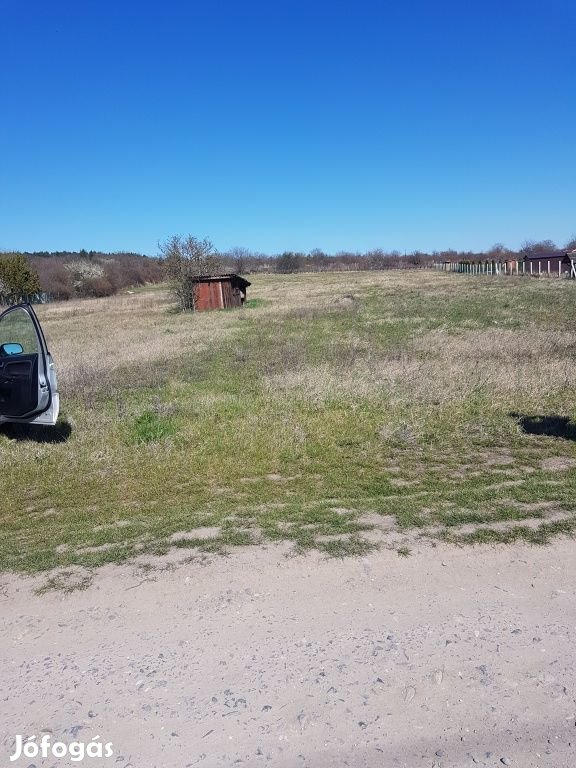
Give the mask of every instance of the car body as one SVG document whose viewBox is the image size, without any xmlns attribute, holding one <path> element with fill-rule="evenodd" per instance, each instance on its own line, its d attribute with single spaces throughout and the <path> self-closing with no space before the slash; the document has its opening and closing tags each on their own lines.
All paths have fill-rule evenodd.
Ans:
<svg viewBox="0 0 576 768">
<path fill-rule="evenodd" d="M 44 334 L 36 314 L 30 304 L 15 304 L 0 314 L 0 424 L 9 423 L 55 425 L 59 415 L 59 397 L 56 371 L 53 359 L 49 352 Z"/>
</svg>

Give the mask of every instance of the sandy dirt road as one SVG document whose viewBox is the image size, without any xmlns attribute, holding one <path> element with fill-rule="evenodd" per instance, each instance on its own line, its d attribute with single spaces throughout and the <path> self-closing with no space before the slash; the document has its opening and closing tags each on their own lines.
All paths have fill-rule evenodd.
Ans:
<svg viewBox="0 0 576 768">
<path fill-rule="evenodd" d="M 313 555 L 287 559 L 279 548 L 252 549 L 144 577 L 129 567 L 104 569 L 88 591 L 33 595 L 33 582 L 5 575 L 1 580 L 0 767 L 82 765 L 149 768 L 271 765 L 277 768 L 340 766 L 400 767 L 503 766 L 571 768 L 576 765 L 576 542 L 561 541 L 548 548 L 512 547 L 467 549 L 423 548 L 405 559 L 388 550 L 357 559 L 327 561 Z M 9 763 L 16 734 L 38 736 L 45 732 L 54 740 L 87 742 L 96 737 L 113 743 L 114 757 L 79 761 L 22 758 Z"/>
</svg>

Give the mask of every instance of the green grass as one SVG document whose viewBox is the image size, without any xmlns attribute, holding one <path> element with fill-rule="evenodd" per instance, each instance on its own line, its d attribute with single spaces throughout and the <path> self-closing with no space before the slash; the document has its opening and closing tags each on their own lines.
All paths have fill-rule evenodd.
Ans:
<svg viewBox="0 0 576 768">
<path fill-rule="evenodd" d="M 146 410 L 134 420 L 130 433 L 130 441 L 137 444 L 156 442 L 163 440 L 175 434 L 175 429 L 172 419 L 161 416 L 152 410 Z"/>
<path fill-rule="evenodd" d="M 127 298 L 43 309 L 43 322 L 62 376 L 63 423 L 61 442 L 50 443 L 24 430 L 0 429 L 1 569 L 30 572 L 55 568 L 94 567 L 177 550 L 222 553 L 235 547 L 286 540 L 299 552 L 314 548 L 333 558 L 361 554 L 377 546 L 373 528 L 391 526 L 407 543 L 389 545 L 402 557 L 419 536 L 462 544 L 527 541 L 536 545 L 573 532 L 576 509 L 576 449 L 573 440 L 522 431 L 518 415 L 576 417 L 573 400 L 576 355 L 575 282 L 555 280 L 475 278 L 414 272 L 254 277 L 248 305 L 252 309 L 190 316 L 174 314 L 161 291 L 141 292 Z M 95 362 L 97 374 L 84 375 L 78 367 L 88 355 L 86 339 L 97 345 L 96 321 L 127 355 Z M 140 343 L 144 354 L 131 357 L 130 351 Z M 378 540 L 387 547 L 386 531 Z"/>
<path fill-rule="evenodd" d="M 404 546 L 397 548 L 397 554 L 401 557 L 406 558 L 410 556 L 411 552 L 411 551 L 408 547 Z"/>
<path fill-rule="evenodd" d="M 244 308 L 252 309 L 256 309 L 266 305 L 266 300 L 259 298 L 254 298 L 252 299 L 247 299 L 244 304 Z"/>
</svg>

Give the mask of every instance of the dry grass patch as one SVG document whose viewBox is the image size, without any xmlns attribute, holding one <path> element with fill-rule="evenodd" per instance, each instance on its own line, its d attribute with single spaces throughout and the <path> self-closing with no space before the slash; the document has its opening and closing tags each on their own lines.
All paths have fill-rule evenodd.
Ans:
<svg viewBox="0 0 576 768">
<path fill-rule="evenodd" d="M 101 395 L 112 395 L 117 391 L 142 386 L 158 387 L 164 384 L 175 363 L 192 350 L 200 353 L 221 342 L 235 327 L 236 319 L 228 313 L 185 315 L 175 314 L 168 292 L 155 290 L 149 293 L 142 292 L 105 298 L 77 300 L 40 306 L 38 313 L 58 365 L 59 384 L 64 397 L 81 392 L 85 398 Z M 137 367 L 140 377 L 135 382 L 133 372 Z"/>
</svg>

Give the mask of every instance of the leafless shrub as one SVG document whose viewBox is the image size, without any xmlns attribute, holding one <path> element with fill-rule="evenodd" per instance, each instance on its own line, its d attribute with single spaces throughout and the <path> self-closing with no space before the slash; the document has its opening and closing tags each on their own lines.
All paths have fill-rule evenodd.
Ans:
<svg viewBox="0 0 576 768">
<path fill-rule="evenodd" d="M 172 292 L 179 304 L 181 311 L 194 311 L 197 299 L 197 277 L 215 275 L 222 271 L 222 266 L 214 247 L 208 239 L 201 240 L 191 235 L 184 237 L 175 234 L 160 246 L 160 252 L 165 261 L 167 274 L 171 285 Z"/>
</svg>

